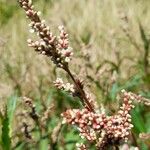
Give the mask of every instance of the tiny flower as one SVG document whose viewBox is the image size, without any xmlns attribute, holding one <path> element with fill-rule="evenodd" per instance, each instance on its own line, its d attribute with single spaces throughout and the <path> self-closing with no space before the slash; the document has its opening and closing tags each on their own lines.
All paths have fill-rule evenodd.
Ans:
<svg viewBox="0 0 150 150">
<path fill-rule="evenodd" d="M 68 57 L 66 57 L 65 60 L 65 62 L 68 62 L 66 63 L 70 62 L 70 58 Z"/>
<path fill-rule="evenodd" d="M 32 4 L 32 0 L 29 0 L 28 3 L 29 6 L 33 5 Z"/>
<path fill-rule="evenodd" d="M 27 42 L 30 43 L 33 41 L 30 39 L 28 39 Z"/>
<path fill-rule="evenodd" d="M 62 25 L 61 25 L 57 28 L 61 31 L 64 30 L 64 26 Z"/>
<path fill-rule="evenodd" d="M 30 33 L 34 33 L 35 32 L 34 29 L 30 29 L 29 31 Z"/>
<path fill-rule="evenodd" d="M 40 16 L 41 14 L 40 10 L 39 12 L 38 10 L 37 15 Z"/>
</svg>

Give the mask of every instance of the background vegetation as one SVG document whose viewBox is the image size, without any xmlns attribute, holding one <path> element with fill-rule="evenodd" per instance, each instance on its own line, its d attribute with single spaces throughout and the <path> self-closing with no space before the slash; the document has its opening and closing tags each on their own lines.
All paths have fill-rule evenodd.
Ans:
<svg viewBox="0 0 150 150">
<path fill-rule="evenodd" d="M 99 104 L 103 104 L 109 114 L 114 113 L 119 105 L 119 101 L 115 99 L 119 91 L 124 88 L 124 89 L 138 93 L 150 99 L 150 8 L 150 0 L 128 0 L 124 1 L 120 0 L 80 0 L 37 0 L 32 2 L 34 2 L 37 9 L 41 10 L 42 14 L 54 33 L 57 33 L 57 26 L 63 24 L 70 36 L 71 44 L 74 49 L 74 57 L 71 66 L 73 71 L 81 77 L 86 85 L 94 95 Z M 37 54 L 32 49 L 28 48 L 26 41 L 29 36 L 27 23 L 29 22 L 25 19 L 25 14 L 19 6 L 16 0 L 0 0 L 0 106 L 1 110 L 0 117 L 0 145 L 2 149 L 37 149 L 44 150 L 50 148 L 52 149 L 65 150 L 75 149 L 75 143 L 81 141 L 76 129 L 71 127 L 65 126 L 59 127 L 61 120 L 60 114 L 67 108 L 76 108 L 81 105 L 65 92 L 61 92 L 55 89 L 52 82 L 58 77 L 68 78 L 61 70 L 57 70 L 48 58 Z M 132 113 L 134 128 L 132 132 L 132 140 L 128 143 L 134 146 L 138 146 L 141 150 L 146 150 L 150 149 L 150 140 L 139 139 L 139 133 L 150 133 L 150 108 L 138 104 Z M 47 124 L 47 128 L 44 132 L 39 130 L 38 125 L 30 118 L 22 116 L 18 116 L 18 113 L 27 110 L 22 103 L 22 96 L 33 98 L 37 113 L 42 116 L 49 106 L 52 108 Z M 34 141 L 27 138 L 22 130 L 22 122 L 29 122 L 29 126 L 32 130 L 32 136 L 34 136 Z M 57 128 L 59 129 L 57 135 L 53 130 Z M 55 142 L 53 136 L 54 134 L 58 136 Z"/>
</svg>

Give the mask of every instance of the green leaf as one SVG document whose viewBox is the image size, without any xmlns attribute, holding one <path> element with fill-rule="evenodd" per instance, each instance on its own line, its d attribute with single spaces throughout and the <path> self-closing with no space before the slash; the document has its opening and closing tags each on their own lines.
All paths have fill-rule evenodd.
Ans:
<svg viewBox="0 0 150 150">
<path fill-rule="evenodd" d="M 12 123 L 13 118 L 16 107 L 18 97 L 16 95 L 12 95 L 12 96 L 8 98 L 7 107 L 8 111 L 8 115 L 10 124 Z"/>
<path fill-rule="evenodd" d="M 132 111 L 131 115 L 132 117 L 132 121 L 134 125 L 135 132 L 139 134 L 139 133 L 146 132 L 146 128 L 142 114 L 142 108 L 143 110 L 142 106 L 138 106 L 140 105 L 136 106 L 136 108 Z"/>
<path fill-rule="evenodd" d="M 112 86 L 112 88 L 110 92 L 110 98 L 113 100 L 115 100 L 117 93 L 119 90 L 118 83 L 114 83 Z"/>
<path fill-rule="evenodd" d="M 2 119 L 2 138 L 1 136 L 2 142 L 2 146 L 3 150 L 10 150 L 11 148 L 11 139 L 9 133 L 9 120 L 7 112 L 7 108 L 6 106 L 5 114 Z"/>
<path fill-rule="evenodd" d="M 48 140 L 49 139 L 43 139 L 45 140 L 40 140 L 39 147 L 40 150 L 48 150 L 49 145 Z"/>
<path fill-rule="evenodd" d="M 138 74 L 136 75 L 129 80 L 122 86 L 120 87 L 120 91 L 122 89 L 126 89 L 130 90 L 140 85 L 142 81 L 142 75 Z"/>
</svg>

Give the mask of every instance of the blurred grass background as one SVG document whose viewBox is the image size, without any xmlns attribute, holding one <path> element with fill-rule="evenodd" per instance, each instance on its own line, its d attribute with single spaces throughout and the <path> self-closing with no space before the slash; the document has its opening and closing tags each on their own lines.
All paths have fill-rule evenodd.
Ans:
<svg viewBox="0 0 150 150">
<path fill-rule="evenodd" d="M 128 0 L 124 1 L 120 0 L 81 0 L 83 1 L 75 0 L 34 0 L 35 8 L 42 12 L 42 16 L 50 27 L 53 33 L 58 33 L 57 28 L 59 25 L 63 24 L 69 34 L 70 41 L 74 51 L 74 57 L 70 65 L 73 71 L 83 79 L 86 85 L 94 95 L 99 104 L 103 103 L 110 114 L 114 112 L 118 107 L 119 103 L 116 99 L 116 96 L 120 90 L 124 88 L 144 96 L 150 98 L 150 38 L 150 0 Z M 7 123 L 10 128 L 10 132 L 4 134 L 2 129 L 0 133 L 2 137 L 0 141 L 4 142 L 3 137 L 7 138 L 8 142 L 13 149 L 34 149 L 36 145 L 30 144 L 26 145 L 27 141 L 23 139 L 23 136 L 18 136 L 11 141 L 9 140 L 15 132 L 15 113 L 19 106 L 21 96 L 26 96 L 32 98 L 36 104 L 36 108 L 39 113 L 44 112 L 46 106 L 55 103 L 55 108 L 47 126 L 50 133 L 53 129 L 61 120 L 60 113 L 67 108 L 76 108 L 81 105 L 65 93 L 57 91 L 53 85 L 53 81 L 58 77 L 69 78 L 61 70 L 57 70 L 50 60 L 44 56 L 39 55 L 27 46 L 26 40 L 31 36 L 28 32 L 28 21 L 25 17 L 24 11 L 19 7 L 16 0 L 0 0 L 0 106 L 3 110 L 5 105 L 7 105 L 7 112 L 1 120 L 1 128 L 3 129 L 4 123 L 7 131 Z M 144 141 L 138 138 L 138 134 L 142 132 L 150 132 L 150 109 L 142 105 L 138 105 L 132 113 L 134 126 L 133 133 L 136 138 L 136 142 L 132 142 L 133 146 L 139 145 L 140 149 L 146 150 L 150 148 L 150 142 Z M 74 144 L 80 140 L 75 129 L 64 126 L 58 140 L 53 149 L 75 149 Z M 41 150 L 46 150 L 49 143 L 48 138 L 42 139 L 36 137 Z M 2 145 L 3 150 L 11 147 L 6 147 Z"/>
</svg>

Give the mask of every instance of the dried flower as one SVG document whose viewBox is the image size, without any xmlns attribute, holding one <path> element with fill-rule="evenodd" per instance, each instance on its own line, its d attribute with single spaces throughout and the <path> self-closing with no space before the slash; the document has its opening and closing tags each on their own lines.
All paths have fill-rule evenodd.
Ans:
<svg viewBox="0 0 150 150">
<path fill-rule="evenodd" d="M 26 97 L 22 97 L 23 100 L 27 107 L 28 107 L 32 110 L 31 111 L 29 114 L 33 120 L 37 122 L 39 118 L 39 115 L 36 113 L 35 106 L 32 101 L 32 99 Z"/>
<path fill-rule="evenodd" d="M 62 123 L 60 121 L 54 129 L 51 135 L 52 143 L 55 144 L 57 142 L 58 136 L 60 132 L 62 125 Z"/>
<path fill-rule="evenodd" d="M 46 126 L 48 120 L 54 109 L 54 104 L 53 104 L 49 106 L 43 114 L 41 118 L 41 120 L 42 126 Z"/>
<path fill-rule="evenodd" d="M 23 132 L 26 138 L 31 140 L 32 138 L 32 137 L 28 128 L 29 128 L 28 123 L 27 125 L 24 121 L 23 123 L 22 132 Z"/>
<path fill-rule="evenodd" d="M 140 138 L 144 140 L 148 140 L 149 139 L 150 141 L 150 133 L 141 133 L 139 134 L 139 138 Z"/>
</svg>

